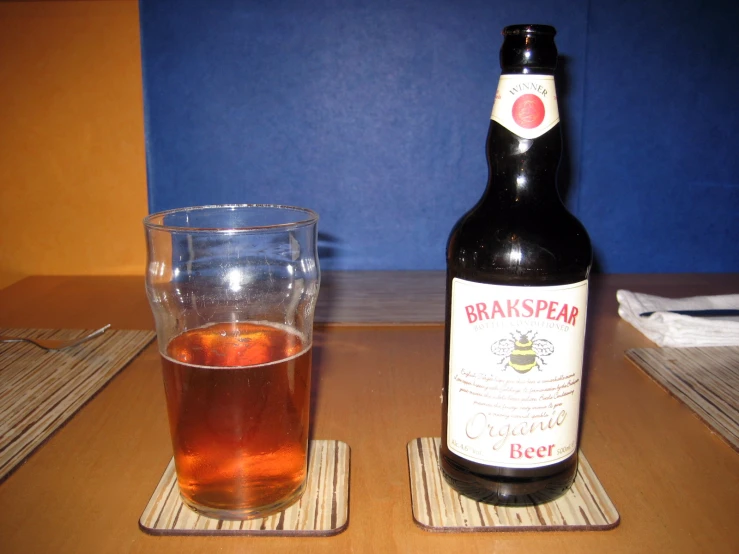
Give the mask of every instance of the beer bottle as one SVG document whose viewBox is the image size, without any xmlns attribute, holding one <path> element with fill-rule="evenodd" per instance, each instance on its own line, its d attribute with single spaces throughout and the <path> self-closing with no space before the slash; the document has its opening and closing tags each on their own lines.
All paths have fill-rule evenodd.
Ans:
<svg viewBox="0 0 739 554">
<path fill-rule="evenodd" d="M 574 480 L 577 468 L 579 408 L 589 275 L 592 259 L 591 242 L 582 224 L 566 210 L 557 192 L 556 175 L 561 156 L 562 144 L 554 76 L 557 59 L 554 27 L 542 25 L 515 25 L 504 28 L 500 60 L 502 70 L 492 112 L 486 147 L 489 175 L 486 191 L 476 205 L 457 222 L 450 235 L 447 253 L 446 334 L 441 452 L 440 463 L 445 480 L 460 493 L 479 501 L 500 504 L 525 505 L 551 500 L 566 491 Z"/>
</svg>

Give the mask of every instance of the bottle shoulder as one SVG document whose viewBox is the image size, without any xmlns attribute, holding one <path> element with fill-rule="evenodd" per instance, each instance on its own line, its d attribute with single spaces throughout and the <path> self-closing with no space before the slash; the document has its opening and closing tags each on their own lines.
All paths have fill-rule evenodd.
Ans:
<svg viewBox="0 0 739 554">
<path fill-rule="evenodd" d="M 451 232 L 447 249 L 447 265 L 451 276 L 456 276 L 482 282 L 520 282 L 524 284 L 555 284 L 572 282 L 587 279 L 592 261 L 592 249 L 589 237 L 584 227 L 560 202 L 543 210 L 534 210 L 513 206 L 506 209 L 491 209 L 479 204 L 459 220 Z"/>
</svg>

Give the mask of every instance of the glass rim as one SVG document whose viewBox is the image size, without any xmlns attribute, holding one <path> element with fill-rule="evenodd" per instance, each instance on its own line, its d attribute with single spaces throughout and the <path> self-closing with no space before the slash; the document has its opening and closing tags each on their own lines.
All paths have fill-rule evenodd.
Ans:
<svg viewBox="0 0 739 554">
<path fill-rule="evenodd" d="M 200 233 L 254 233 L 270 231 L 284 231 L 308 226 L 316 223 L 320 217 L 316 212 L 308 208 L 279 204 L 214 204 L 208 205 L 177 208 L 156 212 L 148 215 L 142 220 L 146 230 L 153 230 L 173 232 Z M 290 222 L 269 224 L 261 224 L 238 226 L 225 226 L 207 227 L 172 225 L 154 222 L 155 219 L 163 220 L 167 216 L 180 213 L 213 211 L 218 210 L 229 210 L 234 211 L 254 208 L 278 210 L 284 212 L 295 212 L 304 214 L 305 218 Z"/>
</svg>

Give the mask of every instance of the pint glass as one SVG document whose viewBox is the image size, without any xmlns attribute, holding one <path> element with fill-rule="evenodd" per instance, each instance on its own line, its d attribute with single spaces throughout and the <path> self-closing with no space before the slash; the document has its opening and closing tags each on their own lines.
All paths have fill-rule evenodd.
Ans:
<svg viewBox="0 0 739 554">
<path fill-rule="evenodd" d="M 309 418 L 312 333 L 313 316 L 320 283 L 316 234 L 317 214 L 307 209 L 274 205 L 223 205 L 178 209 L 149 215 L 144 221 L 148 251 L 146 291 L 154 316 L 163 371 L 164 386 L 179 489 L 185 503 L 203 515 L 224 519 L 248 519 L 276 512 L 297 500 L 305 488 Z"/>
</svg>

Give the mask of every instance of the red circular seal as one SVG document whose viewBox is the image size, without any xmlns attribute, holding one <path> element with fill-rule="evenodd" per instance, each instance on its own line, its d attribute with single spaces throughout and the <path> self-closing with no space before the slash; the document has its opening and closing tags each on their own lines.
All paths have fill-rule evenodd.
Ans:
<svg viewBox="0 0 739 554">
<path fill-rule="evenodd" d="M 524 94 L 515 101 L 512 108 L 512 116 L 517 125 L 526 129 L 532 129 L 537 127 L 543 122 L 545 115 L 545 107 L 541 99 L 537 96 L 533 94 Z"/>
</svg>

